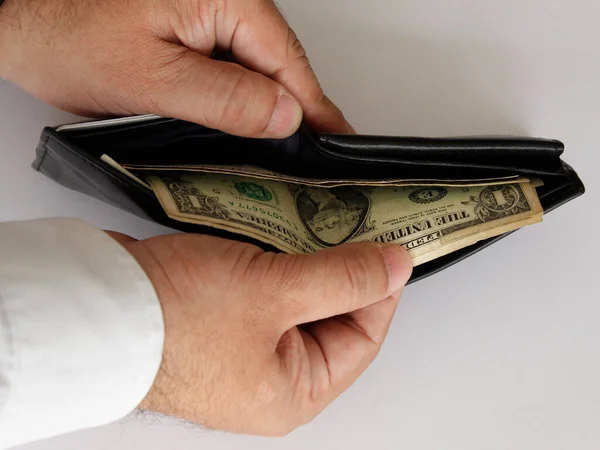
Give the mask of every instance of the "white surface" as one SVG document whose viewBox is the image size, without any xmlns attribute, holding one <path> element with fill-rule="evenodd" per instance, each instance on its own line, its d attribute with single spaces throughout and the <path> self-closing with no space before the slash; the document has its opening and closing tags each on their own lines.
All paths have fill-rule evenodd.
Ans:
<svg viewBox="0 0 600 450">
<path fill-rule="evenodd" d="M 140 421 L 136 419 L 27 446 L 28 450 L 212 449 L 301 449 L 314 448 L 438 450 L 597 449 L 600 445 L 600 305 L 597 284 L 600 244 L 597 232 L 599 183 L 600 47 L 600 4 L 595 0 L 326 0 L 279 0 L 284 12 L 304 43 L 325 88 L 360 132 L 404 135 L 522 134 L 562 139 L 568 147 L 564 158 L 578 170 L 589 190 L 586 195 L 547 216 L 544 223 L 519 232 L 470 259 L 407 290 L 380 356 L 367 373 L 317 420 L 282 439 L 225 436 L 169 422 Z M 72 120 L 68 115 L 48 108 L 6 84 L 0 84 L 1 219 L 65 215 L 82 217 L 98 225 L 143 237 L 166 230 L 55 184 L 29 169 L 41 126 Z"/>
</svg>

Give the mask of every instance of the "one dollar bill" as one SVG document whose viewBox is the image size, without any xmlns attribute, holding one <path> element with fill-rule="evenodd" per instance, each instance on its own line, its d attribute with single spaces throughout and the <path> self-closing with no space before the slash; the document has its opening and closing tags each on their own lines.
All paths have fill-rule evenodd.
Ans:
<svg viewBox="0 0 600 450">
<path fill-rule="evenodd" d="M 399 244 L 407 248 L 416 266 L 485 239 L 495 236 L 541 221 L 543 212 L 534 188 L 530 183 L 519 183 L 472 187 L 412 186 L 345 186 L 329 188 L 302 185 L 280 181 L 213 173 L 162 172 L 147 174 L 147 179 L 168 216 L 176 220 L 214 227 L 255 238 L 289 253 L 308 253 L 349 242 L 374 242 Z"/>
</svg>

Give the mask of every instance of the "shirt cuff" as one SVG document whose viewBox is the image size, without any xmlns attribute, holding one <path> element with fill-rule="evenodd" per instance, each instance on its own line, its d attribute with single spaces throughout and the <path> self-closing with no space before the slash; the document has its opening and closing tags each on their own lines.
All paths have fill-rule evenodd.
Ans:
<svg viewBox="0 0 600 450">
<path fill-rule="evenodd" d="M 106 424 L 127 415 L 143 400 L 153 383 L 161 362 L 164 339 L 164 328 L 161 307 L 151 282 L 136 261 L 123 247 L 102 231 L 78 219 L 48 219 L 0 224 L 0 449 L 84 428 Z"/>
</svg>

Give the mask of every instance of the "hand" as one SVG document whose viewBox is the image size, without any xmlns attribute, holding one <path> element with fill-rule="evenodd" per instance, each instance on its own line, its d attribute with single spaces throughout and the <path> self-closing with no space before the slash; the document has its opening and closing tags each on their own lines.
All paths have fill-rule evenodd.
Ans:
<svg viewBox="0 0 600 450">
<path fill-rule="evenodd" d="M 202 235 L 184 234 L 158 237 L 142 241 L 111 233 L 139 262 L 154 285 L 162 305 L 166 332 L 163 361 L 154 385 L 140 406 L 144 409 L 179 417 L 211 428 L 250 434 L 281 435 L 310 420 L 354 382 L 376 356 L 387 332 L 403 287 L 411 274 L 412 264 L 407 252 L 399 246 L 370 244 L 350 244 L 308 255 L 295 256 L 264 252 L 252 245 Z"/>
<path fill-rule="evenodd" d="M 7 0 L 0 10 L 0 76 L 15 83 L 47 103 L 78 114 L 92 116 L 125 115 L 148 113 L 183 119 L 242 136 L 281 138 L 291 134 L 299 127 L 302 117 L 314 128 L 326 132 L 348 132 L 352 130 L 337 107 L 324 95 L 300 43 L 271 0 L 113 0 L 91 1 L 56 0 Z M 231 51 L 240 65 L 208 59 L 215 48 Z"/>
</svg>

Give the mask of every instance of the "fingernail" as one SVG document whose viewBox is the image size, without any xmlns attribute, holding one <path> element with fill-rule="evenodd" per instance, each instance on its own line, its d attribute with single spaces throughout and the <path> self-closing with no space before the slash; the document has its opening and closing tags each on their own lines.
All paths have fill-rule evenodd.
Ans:
<svg viewBox="0 0 600 450">
<path fill-rule="evenodd" d="M 302 119 L 302 110 L 298 102 L 288 94 L 281 94 L 278 99 L 272 116 L 266 130 L 267 137 L 280 138 L 286 137 L 292 134 L 299 126 Z"/>
<path fill-rule="evenodd" d="M 407 251 L 399 245 L 392 245 L 380 245 L 381 252 L 388 271 L 388 295 L 396 292 L 403 288 L 406 283 L 409 279 L 412 273 L 413 264 L 412 259 Z"/>
<path fill-rule="evenodd" d="M 346 122 L 347 130 L 348 133 L 351 134 L 357 134 L 357 133 L 354 127 L 348 122 Z"/>
</svg>

